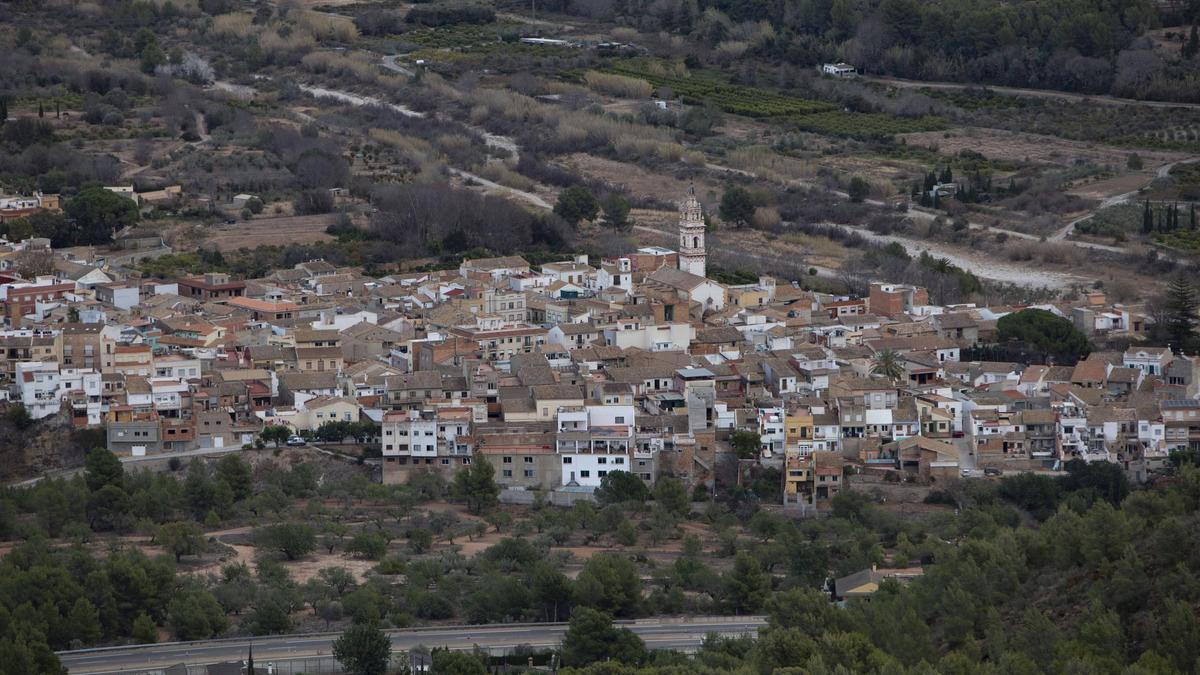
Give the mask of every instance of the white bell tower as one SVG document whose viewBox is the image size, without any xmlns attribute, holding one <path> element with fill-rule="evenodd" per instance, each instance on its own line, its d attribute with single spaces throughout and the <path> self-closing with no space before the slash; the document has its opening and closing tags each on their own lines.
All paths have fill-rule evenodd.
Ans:
<svg viewBox="0 0 1200 675">
<path fill-rule="evenodd" d="M 688 197 L 680 204 L 679 243 L 679 269 L 686 272 L 702 277 L 706 276 L 705 224 L 703 217 L 702 208 L 695 196 L 694 185 L 688 189 Z"/>
</svg>

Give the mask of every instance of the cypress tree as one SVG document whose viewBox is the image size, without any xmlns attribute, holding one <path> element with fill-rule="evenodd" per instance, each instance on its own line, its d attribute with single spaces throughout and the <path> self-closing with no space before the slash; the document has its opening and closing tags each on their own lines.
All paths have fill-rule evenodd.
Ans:
<svg viewBox="0 0 1200 675">
<path fill-rule="evenodd" d="M 1190 208 L 1189 225 L 1189 229 L 1194 230 L 1196 229 L 1197 225 L 1195 204 L 1193 203 Z"/>
<path fill-rule="evenodd" d="M 0 127 L 6 122 L 8 115 L 7 100 L 3 98 L 0 98 Z"/>
<path fill-rule="evenodd" d="M 39 100 L 38 107 L 38 117 L 43 119 L 44 115 L 44 110 L 43 105 Z"/>
<path fill-rule="evenodd" d="M 1152 212 L 1149 200 L 1147 199 L 1144 203 L 1144 208 L 1142 230 L 1144 234 L 1150 234 L 1154 228 L 1153 212 Z"/>
<path fill-rule="evenodd" d="M 1190 31 L 1189 37 L 1181 49 L 1181 54 L 1184 58 L 1189 59 L 1194 58 L 1200 51 L 1200 35 L 1197 26 L 1193 25 Z"/>
</svg>

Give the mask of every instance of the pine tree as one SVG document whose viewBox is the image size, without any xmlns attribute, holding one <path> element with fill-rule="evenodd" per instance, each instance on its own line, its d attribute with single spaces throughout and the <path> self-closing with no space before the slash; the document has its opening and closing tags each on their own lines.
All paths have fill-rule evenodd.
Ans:
<svg viewBox="0 0 1200 675">
<path fill-rule="evenodd" d="M 1193 25 L 1190 31 L 1189 37 L 1181 49 L 1181 55 L 1187 59 L 1191 59 L 1200 54 L 1200 35 L 1197 26 Z"/>
<path fill-rule="evenodd" d="M 1197 308 L 1199 304 L 1196 295 L 1196 291 L 1191 282 L 1184 274 L 1177 274 L 1169 283 L 1166 292 L 1166 332 L 1170 340 L 1170 346 L 1178 351 L 1189 350 L 1194 343 L 1197 320 Z"/>
</svg>

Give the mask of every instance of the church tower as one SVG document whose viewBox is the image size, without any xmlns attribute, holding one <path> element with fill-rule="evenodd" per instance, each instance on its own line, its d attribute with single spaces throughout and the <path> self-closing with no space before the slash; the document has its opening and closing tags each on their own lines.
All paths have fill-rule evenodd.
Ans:
<svg viewBox="0 0 1200 675">
<path fill-rule="evenodd" d="M 680 205 L 679 242 L 679 269 L 686 272 L 702 277 L 706 276 L 705 225 L 701 206 L 695 195 L 694 187 L 689 187 L 688 196 Z"/>
</svg>

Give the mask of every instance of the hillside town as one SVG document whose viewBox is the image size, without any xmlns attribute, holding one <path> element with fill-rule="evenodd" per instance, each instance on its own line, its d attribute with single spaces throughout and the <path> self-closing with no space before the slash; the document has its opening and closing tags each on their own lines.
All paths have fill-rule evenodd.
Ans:
<svg viewBox="0 0 1200 675">
<path fill-rule="evenodd" d="M 1137 483 L 1163 469 L 1170 453 L 1200 443 L 1198 360 L 1143 341 L 1149 318 L 1094 291 L 1077 300 L 1026 307 L 933 304 L 925 288 L 876 281 L 866 297 L 830 296 L 762 275 L 755 283 L 728 285 L 706 277 L 705 223 L 700 202 L 690 193 L 679 203 L 679 248 L 644 247 L 598 262 L 585 256 L 535 266 L 518 256 L 462 260 L 458 268 L 374 278 L 315 259 L 250 280 L 214 273 L 165 279 L 140 278 L 128 261 L 165 247 L 160 238 L 133 227 L 116 234 L 113 251 L 51 250 L 46 239 L 4 245 L 0 258 L 0 293 L 5 325 L 0 337 L 0 394 L 38 420 L 57 416 L 77 428 L 103 428 L 108 449 L 124 458 L 227 451 L 274 442 L 354 444 L 369 457 L 377 447 L 383 483 L 404 483 L 417 472 L 451 474 L 481 456 L 489 458 L 508 499 L 520 502 L 540 491 L 568 502 L 595 489 L 609 472 L 629 471 L 648 484 L 670 474 L 700 492 L 775 470 L 785 504 L 818 511 L 838 493 L 845 476 L 867 472 L 888 480 L 939 483 L 1028 471 L 1059 471 L 1070 459 L 1118 464 Z M 1028 363 L 970 360 L 998 341 L 997 324 L 1004 316 L 1032 308 L 1060 317 L 1089 338 L 1129 345 L 1122 351 L 1093 351 L 1077 363 Z M 40 257 L 44 270 L 24 276 L 19 270 L 30 257 Z"/>
</svg>

